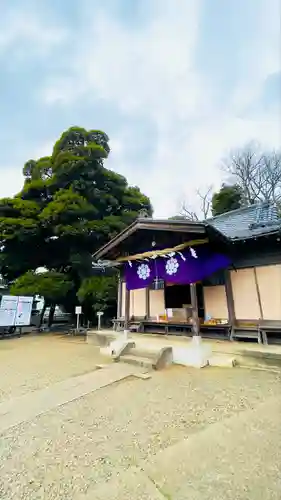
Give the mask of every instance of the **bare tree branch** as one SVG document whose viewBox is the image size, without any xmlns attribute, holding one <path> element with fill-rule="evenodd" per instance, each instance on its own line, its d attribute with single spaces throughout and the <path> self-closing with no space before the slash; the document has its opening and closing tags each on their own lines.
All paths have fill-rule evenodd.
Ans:
<svg viewBox="0 0 281 500">
<path fill-rule="evenodd" d="M 209 186 L 204 194 L 199 190 L 197 190 L 197 194 L 201 200 L 201 211 L 203 215 L 203 218 L 206 219 L 210 214 L 211 205 L 212 199 L 213 190 L 213 186 Z"/>
<path fill-rule="evenodd" d="M 190 208 L 186 203 L 187 202 L 182 202 L 180 211 L 180 215 L 186 219 L 192 221 L 198 221 L 206 219 L 210 215 L 211 209 L 211 204 L 213 191 L 213 187 L 209 186 L 205 192 L 198 190 L 195 192 L 200 200 L 200 207 L 198 213 Z"/>
<path fill-rule="evenodd" d="M 272 201 L 276 203 L 281 201 L 281 152 L 262 152 L 261 146 L 257 143 L 251 142 L 243 148 L 230 152 L 229 156 L 223 160 L 223 169 L 230 177 L 232 181 L 239 185 L 242 191 L 245 205 L 251 204 L 260 201 Z"/>
<path fill-rule="evenodd" d="M 180 211 L 180 215 L 184 217 L 186 219 L 192 221 L 199 221 L 199 218 L 197 214 L 193 211 L 188 209 L 186 203 L 184 202 L 183 201 L 182 206 Z"/>
</svg>

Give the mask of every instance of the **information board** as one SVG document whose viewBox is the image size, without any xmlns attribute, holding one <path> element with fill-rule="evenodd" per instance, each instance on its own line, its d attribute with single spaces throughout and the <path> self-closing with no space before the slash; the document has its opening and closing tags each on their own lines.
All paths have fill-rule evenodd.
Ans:
<svg viewBox="0 0 281 500">
<path fill-rule="evenodd" d="M 32 311 L 33 297 L 18 296 L 18 301 L 16 314 L 15 321 L 15 326 L 26 326 L 30 325 L 31 313 Z"/>
<path fill-rule="evenodd" d="M 4 327 L 17 326 L 26 326 L 30 325 L 31 316 L 33 300 L 33 297 L 15 296 L 7 296 L 3 295 L 1 300 L 0 313 L 0 326 Z"/>
<path fill-rule="evenodd" d="M 18 301 L 18 297 L 16 296 L 7 296 L 3 295 L 1 300 L 0 313 L 0 326 L 2 327 L 6 327 L 14 326 L 16 317 Z"/>
</svg>

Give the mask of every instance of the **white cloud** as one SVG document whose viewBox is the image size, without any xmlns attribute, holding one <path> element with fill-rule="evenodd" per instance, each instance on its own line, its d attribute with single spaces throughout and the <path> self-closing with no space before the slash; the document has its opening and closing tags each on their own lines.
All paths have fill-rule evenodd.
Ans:
<svg viewBox="0 0 281 500">
<path fill-rule="evenodd" d="M 52 150 L 55 140 L 48 140 L 40 145 L 27 147 L 22 153 L 19 158 L 18 166 L 12 165 L 8 165 L 2 164 L 0 167 L 1 172 L 0 195 L 0 199 L 4 197 L 10 197 L 20 192 L 23 186 L 24 178 L 22 174 L 22 169 L 26 161 L 31 158 L 36 159 L 46 156 L 49 156 L 52 152 Z"/>
<path fill-rule="evenodd" d="M 18 193 L 21 189 L 23 185 L 23 177 L 18 167 L 3 165 L 1 168 L 1 173 L 0 194 L 0 198 L 13 196 Z"/>
<path fill-rule="evenodd" d="M 30 149 L 30 154 L 29 158 L 38 159 L 44 157 L 50 156 L 52 154 L 53 148 L 54 145 L 57 139 L 54 136 L 53 140 L 50 140 L 46 141 L 39 146 Z"/>
<path fill-rule="evenodd" d="M 267 77 L 280 68 L 279 40 L 280 28 L 278 18 L 280 14 L 279 0 L 272 0 L 269 9 L 267 0 L 259 0 L 257 9 L 253 13 L 251 31 L 253 35 L 251 43 L 243 49 L 243 59 L 237 85 L 224 110 L 214 104 L 213 95 L 215 78 L 210 82 L 205 74 L 196 68 L 196 47 L 200 34 L 200 24 L 201 0 L 155 0 L 151 2 L 143 0 L 142 7 L 147 9 L 148 22 L 140 27 L 126 26 L 102 7 L 92 16 L 88 11 L 89 24 L 78 30 L 68 69 L 72 77 L 55 80 L 55 75 L 51 76 L 42 98 L 49 104 L 59 101 L 70 107 L 76 99 L 83 98 L 90 103 L 96 99 L 103 99 L 120 111 L 125 119 L 134 117 L 146 120 L 155 128 L 157 140 L 150 164 L 138 165 L 138 169 L 128 163 L 126 156 L 126 139 L 138 141 L 138 136 L 132 137 L 132 130 L 123 130 L 113 138 L 109 166 L 123 173 L 131 183 L 139 184 L 143 191 L 150 195 L 158 216 L 172 215 L 180 195 L 193 203 L 196 188 L 210 184 L 219 185 L 222 176 L 217 167 L 222 154 L 227 150 L 254 138 L 268 145 L 279 145 L 280 130 L 279 109 L 274 116 L 264 112 L 258 116 L 240 116 L 251 103 L 260 96 L 262 87 Z"/>
<path fill-rule="evenodd" d="M 55 26 L 41 15 L 30 10 L 10 9 L 2 11 L 0 21 L 0 52 L 21 57 L 30 57 L 36 55 L 45 55 L 56 46 L 65 40 L 67 34 L 66 30 Z"/>
<path fill-rule="evenodd" d="M 253 34 L 251 40 L 243 48 L 243 52 L 241 56 L 241 65 L 239 78 L 240 82 L 235 91 L 231 97 L 231 104 L 237 114 L 249 103 L 259 98 L 262 86 L 268 76 L 281 71 L 281 5 L 280 0 L 271 0 L 269 9 L 267 0 L 257 0 L 255 6 L 255 12 L 253 12 L 252 24 L 249 28 Z"/>
</svg>

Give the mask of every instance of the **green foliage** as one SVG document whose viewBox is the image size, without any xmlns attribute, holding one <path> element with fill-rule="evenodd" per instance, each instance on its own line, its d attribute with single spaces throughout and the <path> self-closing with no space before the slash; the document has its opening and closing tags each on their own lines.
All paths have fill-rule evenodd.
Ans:
<svg viewBox="0 0 281 500">
<path fill-rule="evenodd" d="M 243 198 L 243 194 L 241 188 L 237 185 L 227 185 L 223 184 L 221 188 L 218 192 L 213 194 L 212 201 L 212 215 L 214 216 L 222 214 L 226 212 L 240 208 L 242 205 Z"/>
<path fill-rule="evenodd" d="M 79 301 L 83 306 L 83 310 L 89 319 L 93 319 L 98 311 L 104 312 L 105 318 L 111 315 L 116 315 L 117 287 L 117 276 L 113 276 L 93 276 L 83 280 L 77 294 Z"/>
<path fill-rule="evenodd" d="M 176 215 L 169 217 L 169 220 L 180 220 L 178 221 L 182 220 L 186 220 L 186 217 L 183 215 L 179 215 L 181 214 L 177 215 Z"/>
<path fill-rule="evenodd" d="M 136 218 L 141 210 L 145 210 L 149 214 L 153 214 L 150 200 L 136 187 L 130 187 L 124 177 L 104 167 L 104 162 L 110 152 L 108 135 L 98 130 L 87 130 L 77 127 L 72 127 L 63 133 L 54 146 L 51 156 L 29 161 L 23 166 L 24 184 L 22 190 L 17 196 L 0 200 L 0 237 L 1 241 L 0 264 L 0 273 L 9 280 L 17 280 L 14 286 L 21 286 L 17 279 L 24 279 L 24 287 L 30 282 L 31 291 L 46 296 L 47 290 L 43 293 L 35 290 L 35 286 L 47 283 L 57 300 L 61 300 L 56 293 L 53 282 L 48 282 L 46 273 L 44 280 L 33 273 L 39 267 L 45 267 L 52 272 L 66 277 L 73 285 L 71 304 L 75 305 L 75 294 L 79 289 L 81 293 L 81 281 L 92 275 L 91 256 L 94 252 L 128 225 Z M 101 295 L 93 293 L 84 297 L 88 305 L 90 300 L 97 301 L 99 309 L 102 305 Z M 102 285 L 101 291 L 109 302 L 109 285 Z M 83 280 L 83 287 L 87 286 Z"/>
<path fill-rule="evenodd" d="M 73 286 L 72 282 L 65 274 L 56 272 L 48 272 L 37 274 L 31 271 L 29 271 L 18 278 L 12 285 L 10 289 L 11 295 L 19 295 L 32 296 L 39 295 L 43 297 L 47 303 L 58 303 L 64 299 Z"/>
</svg>

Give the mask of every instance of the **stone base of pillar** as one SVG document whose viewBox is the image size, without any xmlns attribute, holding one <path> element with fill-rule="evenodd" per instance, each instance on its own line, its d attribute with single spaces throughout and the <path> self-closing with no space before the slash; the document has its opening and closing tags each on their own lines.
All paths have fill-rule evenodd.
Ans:
<svg viewBox="0 0 281 500">
<path fill-rule="evenodd" d="M 198 368 L 203 368 L 209 364 L 209 360 L 212 354 L 210 346 L 203 344 L 201 336 L 193 336 L 190 344 L 185 347 L 173 347 L 173 363 Z"/>
</svg>

